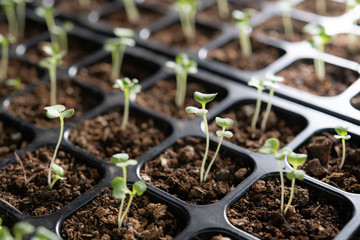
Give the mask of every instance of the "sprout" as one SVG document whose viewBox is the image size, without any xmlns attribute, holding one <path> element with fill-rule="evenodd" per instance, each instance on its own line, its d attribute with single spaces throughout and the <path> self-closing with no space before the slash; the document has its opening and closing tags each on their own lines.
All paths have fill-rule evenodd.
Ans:
<svg viewBox="0 0 360 240">
<path fill-rule="evenodd" d="M 18 36 L 18 25 L 15 10 L 15 1 L 13 0 L 1 0 L 0 3 L 2 6 L 6 16 L 8 22 L 9 30 L 9 34 L 13 36 L 16 40 Z"/>
<path fill-rule="evenodd" d="M 35 10 L 36 15 L 37 15 L 40 17 L 44 18 L 49 32 L 51 41 L 53 43 L 57 43 L 59 44 L 57 40 L 57 37 L 54 31 L 52 30 L 56 28 L 56 26 L 54 16 L 54 7 L 52 6 L 44 6 L 40 7 L 37 7 Z"/>
<path fill-rule="evenodd" d="M 346 147 L 345 140 L 348 140 L 352 137 L 346 132 L 348 131 L 348 127 L 338 126 L 334 128 L 336 129 L 335 130 L 338 135 L 334 135 L 335 138 L 337 139 L 341 139 L 342 143 L 342 157 L 341 162 L 339 167 L 341 170 L 343 166 L 345 161 L 346 153 Z"/>
<path fill-rule="evenodd" d="M 49 72 L 51 85 L 50 102 L 51 106 L 56 104 L 56 84 L 57 66 L 60 66 L 62 63 L 62 58 L 64 57 L 65 53 L 64 51 L 61 51 L 58 44 L 53 43 L 50 45 L 44 45 L 43 50 L 49 57 L 40 61 L 39 64 L 40 67 L 47 68 Z"/>
<path fill-rule="evenodd" d="M 51 190 L 52 188 L 57 181 L 58 179 L 63 180 L 64 170 L 59 166 L 54 163 L 62 138 L 63 134 L 64 126 L 64 118 L 68 118 L 72 117 L 74 113 L 74 109 L 69 109 L 65 110 L 65 106 L 63 105 L 52 105 L 54 106 L 50 106 L 43 108 L 47 111 L 46 114 L 49 119 L 58 118 L 60 119 L 60 132 L 58 140 L 50 165 L 48 175 L 48 183 Z M 51 173 L 53 170 L 55 177 L 53 181 L 51 181 Z"/>
<path fill-rule="evenodd" d="M 122 62 L 126 46 L 134 47 L 135 43 L 135 42 L 132 38 L 134 34 L 132 30 L 124 28 L 115 28 L 113 31 L 116 36 L 116 38 L 111 38 L 106 41 L 104 48 L 112 54 L 112 67 L 111 78 L 114 82 L 116 80 L 115 79 L 119 77 L 121 69 Z"/>
<path fill-rule="evenodd" d="M 222 128 L 222 130 L 216 132 L 217 136 L 221 138 L 220 139 L 215 153 L 205 173 L 204 178 L 204 182 L 205 182 L 212 166 L 218 154 L 222 141 L 224 137 L 229 138 L 233 137 L 233 133 L 229 131 L 225 131 L 225 130 L 227 127 L 231 127 L 233 123 L 233 120 L 229 118 L 224 118 L 216 117 L 216 119 L 215 119 L 218 126 Z"/>
<path fill-rule="evenodd" d="M 21 84 L 21 78 L 17 77 L 18 78 L 10 79 L 6 80 L 5 85 L 11 87 L 13 87 L 14 91 L 18 90 L 20 88 Z"/>
<path fill-rule="evenodd" d="M 188 73 L 192 73 L 193 74 L 197 73 L 197 63 L 193 60 L 189 60 L 188 55 L 185 53 L 180 53 L 180 54 L 176 56 L 176 62 L 170 61 L 166 61 L 166 66 L 174 71 L 176 75 L 176 93 L 175 102 L 177 107 L 179 108 L 183 107 L 184 102 L 185 100 L 187 85 L 187 77 Z"/>
<path fill-rule="evenodd" d="M 316 11 L 321 14 L 327 13 L 326 12 L 327 7 L 326 0 L 316 0 Z"/>
<path fill-rule="evenodd" d="M 131 24 L 134 24 L 138 22 L 140 18 L 140 15 L 137 8 L 134 0 L 125 0 L 123 1 L 124 5 L 128 20 Z"/>
<path fill-rule="evenodd" d="M 308 33 L 312 36 L 311 37 L 308 41 L 312 46 L 314 48 L 318 50 L 318 55 L 314 60 L 314 64 L 316 75 L 320 81 L 325 79 L 325 65 L 322 59 L 322 55 L 324 51 L 325 44 L 329 43 L 331 39 L 331 36 L 327 35 L 325 31 L 325 28 L 316 24 L 310 23 L 303 28 L 304 32 Z"/>
<path fill-rule="evenodd" d="M 134 79 L 130 80 L 130 79 L 126 77 L 121 79 L 116 79 L 115 83 L 112 87 L 121 89 L 124 93 L 124 107 L 123 118 L 121 126 L 121 129 L 125 130 L 128 121 L 129 115 L 129 108 L 130 94 L 136 94 L 140 92 L 141 90 L 141 85 L 139 84 L 137 79 Z"/>
<path fill-rule="evenodd" d="M 53 30 L 52 28 L 53 33 L 57 36 L 57 42 L 54 42 L 59 44 L 61 50 L 67 52 L 68 50 L 68 43 L 67 32 L 71 31 L 72 30 L 74 26 L 72 22 L 68 21 L 64 21 L 61 26 L 54 26 Z"/>
<path fill-rule="evenodd" d="M 15 41 L 15 38 L 10 35 L 4 35 L 0 34 L 0 43 L 2 46 L 2 59 L 0 73 L 0 82 L 2 82 L 7 78 L 7 74 L 9 58 L 9 45 L 10 43 Z"/>
<path fill-rule="evenodd" d="M 27 2 L 31 2 L 31 0 L 14 0 L 15 4 L 16 2 L 16 7 L 17 25 L 17 34 L 16 38 L 19 39 L 23 39 L 25 30 L 26 20 L 26 4 Z"/>
<path fill-rule="evenodd" d="M 219 14 L 221 18 L 225 19 L 229 17 L 229 11 L 228 0 L 217 0 L 217 5 Z"/>
<path fill-rule="evenodd" d="M 265 88 L 265 86 L 262 79 L 261 78 L 257 76 L 253 76 L 249 82 L 248 83 L 249 86 L 256 87 L 258 92 L 258 95 L 255 110 L 253 118 L 251 125 L 251 127 L 254 131 L 256 128 L 256 124 L 260 113 L 261 103 L 261 96 L 262 92 Z"/>
<path fill-rule="evenodd" d="M 282 13 L 282 19 L 284 31 L 285 35 L 287 39 L 291 39 L 291 38 L 294 34 L 294 32 L 291 17 L 291 13 L 293 5 L 293 3 L 289 0 L 282 0 L 280 7 L 281 7 Z"/>
<path fill-rule="evenodd" d="M 252 27 L 250 23 L 250 19 L 254 13 L 254 9 L 244 9 L 243 11 L 237 10 L 232 11 L 232 15 L 234 19 L 239 32 L 239 41 L 241 49 L 243 56 L 248 57 L 250 57 L 252 53 L 252 48 L 250 38 L 250 34 L 252 30 Z"/>
<path fill-rule="evenodd" d="M 270 88 L 269 93 L 269 98 L 264 117 L 261 123 L 261 130 L 264 131 L 265 131 L 266 127 L 266 124 L 270 114 L 272 104 L 272 100 L 274 93 L 276 87 L 277 89 L 278 85 L 277 83 L 281 82 L 285 79 L 283 77 L 275 76 L 270 74 L 266 74 L 266 79 L 269 81 L 266 81 L 262 84 L 265 84 L 263 85 Z"/>
<path fill-rule="evenodd" d="M 201 115 L 203 118 L 205 126 L 206 138 L 206 146 L 205 150 L 200 171 L 200 182 L 203 183 L 204 181 L 204 170 L 207 157 L 209 148 L 209 132 L 207 120 L 206 115 L 208 111 L 207 109 L 206 111 L 206 104 L 210 102 L 216 97 L 217 93 L 208 94 L 204 94 L 197 91 L 194 94 L 194 99 L 202 105 L 202 108 L 200 109 L 192 106 L 186 107 L 185 111 L 188 113 L 193 113 L 200 117 Z"/>
<path fill-rule="evenodd" d="M 128 154 L 124 153 L 119 153 L 112 155 L 111 162 L 115 164 L 117 167 L 121 167 L 123 172 L 123 178 L 126 185 L 127 176 L 126 167 L 129 166 L 133 166 L 137 165 L 137 161 L 133 159 L 129 159 L 129 158 Z"/>
<path fill-rule="evenodd" d="M 176 0 L 176 2 L 174 6 L 175 10 L 178 11 L 182 28 L 183 34 L 188 42 L 195 39 L 195 18 L 198 1 L 199 0 Z"/>
</svg>

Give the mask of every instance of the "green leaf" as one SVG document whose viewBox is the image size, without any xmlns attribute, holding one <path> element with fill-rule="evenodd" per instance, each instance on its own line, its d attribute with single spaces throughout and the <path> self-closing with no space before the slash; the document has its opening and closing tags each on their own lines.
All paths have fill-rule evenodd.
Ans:
<svg viewBox="0 0 360 240">
<path fill-rule="evenodd" d="M 39 226 L 36 231 L 35 236 L 38 237 L 34 239 L 45 240 L 60 240 L 60 238 L 54 233 L 46 228 L 42 226 Z M 33 239 L 34 238 L 30 239 L 33 240 Z"/>
<path fill-rule="evenodd" d="M 65 21 L 63 22 L 62 23 L 62 29 L 63 29 L 67 32 L 71 31 L 73 29 L 74 25 L 71 21 Z"/>
<path fill-rule="evenodd" d="M 62 112 L 61 115 L 61 116 L 65 118 L 69 118 L 73 116 L 74 114 L 74 109 L 70 108 L 72 109 L 67 109 L 67 110 Z"/>
<path fill-rule="evenodd" d="M 306 160 L 307 156 L 306 154 L 299 154 L 292 152 L 289 155 L 288 153 L 287 159 L 290 164 L 295 168 L 293 169 L 297 169 L 298 167 L 299 166 L 304 164 Z"/>
<path fill-rule="evenodd" d="M 256 88 L 259 90 L 264 90 L 265 88 L 265 86 L 263 82 L 263 79 L 258 76 L 253 76 L 249 82 L 248 81 L 248 85 Z"/>
<path fill-rule="evenodd" d="M 113 29 L 113 33 L 118 37 L 132 37 L 134 36 L 134 32 L 133 30 L 126 28 L 122 28 L 118 27 Z"/>
<path fill-rule="evenodd" d="M 218 126 L 225 128 L 226 127 L 231 127 L 233 123 L 233 120 L 229 118 L 224 118 L 216 117 L 216 119 L 215 119 Z"/>
<path fill-rule="evenodd" d="M 276 154 L 275 158 L 278 160 L 285 160 L 286 157 L 288 157 L 288 155 L 292 153 L 292 150 L 289 148 L 284 148 L 280 150 L 280 153 Z"/>
<path fill-rule="evenodd" d="M 12 231 L 14 235 L 17 239 L 22 239 L 23 237 L 24 236 L 33 233 L 35 231 L 35 227 L 32 225 L 26 222 L 17 222 L 14 226 L 12 230 Z"/>
<path fill-rule="evenodd" d="M 202 104 L 205 104 L 212 101 L 216 96 L 219 93 L 204 94 L 197 91 L 195 92 L 194 93 L 194 99 L 198 102 Z"/>
<path fill-rule="evenodd" d="M 286 173 L 286 177 L 290 180 L 292 180 L 296 178 L 295 171 L 293 170 L 291 171 Z"/>
<path fill-rule="evenodd" d="M 48 118 L 66 117 L 67 118 L 73 116 L 74 112 L 74 109 L 69 109 L 65 111 L 65 106 L 63 105 L 55 105 L 51 106 L 44 107 L 44 108 L 47 112 L 46 114 Z"/>
<path fill-rule="evenodd" d="M 54 163 L 53 162 L 52 169 L 55 175 L 59 176 L 60 177 L 64 176 L 64 169 L 60 166 Z"/>
<path fill-rule="evenodd" d="M 217 136 L 222 137 L 231 138 L 233 135 L 234 134 L 230 131 L 218 131 L 216 132 Z"/>
<path fill-rule="evenodd" d="M 136 160 L 132 159 L 129 160 L 128 160 L 125 162 L 117 163 L 116 166 L 118 167 L 122 167 L 133 166 L 137 165 L 138 162 Z"/>
<path fill-rule="evenodd" d="M 141 196 L 146 190 L 147 189 L 146 184 L 141 181 L 138 181 L 134 183 L 132 189 L 133 187 L 133 192 L 134 192 L 138 195 L 136 196 Z"/>
<path fill-rule="evenodd" d="M 111 162 L 115 164 L 120 163 L 126 162 L 129 158 L 129 155 L 125 153 L 119 153 L 112 155 L 111 160 Z"/>
<path fill-rule="evenodd" d="M 301 170 L 295 170 L 295 175 L 296 179 L 303 180 L 304 180 L 305 176 L 305 171 Z"/>
<path fill-rule="evenodd" d="M 259 149 L 259 152 L 263 154 L 276 154 L 278 147 L 279 149 L 279 144 L 278 140 L 274 138 L 267 139 L 263 146 Z"/>
<path fill-rule="evenodd" d="M 188 113 L 193 113 L 197 115 L 198 116 L 205 116 L 207 114 L 208 110 L 204 109 L 201 109 L 191 106 L 187 107 L 186 106 L 185 111 Z"/>
<path fill-rule="evenodd" d="M 0 231 L 0 239 L 3 240 L 14 240 L 14 239 L 11 235 L 10 231 L 9 230 L 6 226 L 1 226 Z"/>
<path fill-rule="evenodd" d="M 336 126 L 335 129 L 335 130 L 337 133 L 338 134 L 341 136 L 346 136 L 347 134 L 347 130 L 348 132 L 349 127 L 340 126 Z"/>
<path fill-rule="evenodd" d="M 60 117 L 60 113 L 57 111 L 53 109 L 48 109 L 44 108 L 47 110 L 46 116 L 51 119 L 54 118 Z"/>
<path fill-rule="evenodd" d="M 130 192 L 126 185 L 125 180 L 121 177 L 117 177 L 113 179 L 111 184 L 113 189 L 113 196 L 117 199 L 124 199 L 126 196 L 126 194 L 130 193 Z"/>
</svg>

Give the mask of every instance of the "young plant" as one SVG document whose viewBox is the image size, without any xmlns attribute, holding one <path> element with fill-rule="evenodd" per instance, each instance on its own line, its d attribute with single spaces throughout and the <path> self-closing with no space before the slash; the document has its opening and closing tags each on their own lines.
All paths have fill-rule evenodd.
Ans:
<svg viewBox="0 0 360 240">
<path fill-rule="evenodd" d="M 204 184 L 204 173 L 205 165 L 209 149 L 209 132 L 207 120 L 206 115 L 208 111 L 206 108 L 206 104 L 210 102 L 216 97 L 217 93 L 208 94 L 204 94 L 197 91 L 194 94 L 194 99 L 201 104 L 202 108 L 201 109 L 192 106 L 186 107 L 185 111 L 188 113 L 192 113 L 195 114 L 200 117 L 203 117 L 204 122 L 205 126 L 206 138 L 206 146 L 205 150 L 200 171 L 200 182 Z"/>
<path fill-rule="evenodd" d="M 61 26 L 59 26 L 55 25 L 52 31 L 54 32 L 52 33 L 56 36 L 56 40 L 57 39 L 55 43 L 58 43 L 62 51 L 67 52 L 68 50 L 68 40 L 67 33 L 73 29 L 73 23 L 69 21 L 64 21 Z"/>
<path fill-rule="evenodd" d="M 291 39 L 291 38 L 294 34 L 294 32 L 291 17 L 292 6 L 293 7 L 291 0 L 282 0 L 281 5 L 282 15 L 282 19 L 284 31 L 285 35 L 287 39 Z"/>
<path fill-rule="evenodd" d="M 15 0 L 1 0 L 0 3 L 2 6 L 6 16 L 8 22 L 9 30 L 9 34 L 13 36 L 16 40 L 18 36 L 18 24 L 15 11 Z"/>
<path fill-rule="evenodd" d="M 187 41 L 191 41 L 195 39 L 196 34 L 195 29 L 196 29 L 195 22 L 195 18 L 198 2 L 198 0 L 176 0 L 175 6 L 175 10 L 178 11 L 182 28 L 183 33 Z"/>
<path fill-rule="evenodd" d="M 197 63 L 193 60 L 189 60 L 188 55 L 185 53 L 180 53 L 180 54 L 176 56 L 175 62 L 171 61 L 166 61 L 166 66 L 174 71 L 176 75 L 176 92 L 175 103 L 178 108 L 182 108 L 185 100 L 187 85 L 187 77 L 188 73 L 192 73 L 193 74 L 197 73 Z"/>
<path fill-rule="evenodd" d="M 130 95 L 139 93 L 141 90 L 141 85 L 139 84 L 137 79 L 134 79 L 130 80 L 130 79 L 126 77 L 121 79 L 116 79 L 115 83 L 113 86 L 114 88 L 118 88 L 122 90 L 124 93 L 124 107 L 123 118 L 121 126 L 121 129 L 125 130 L 128 121 L 129 115 L 129 109 Z"/>
<path fill-rule="evenodd" d="M 341 126 L 337 126 L 336 128 L 335 126 L 335 130 L 338 135 L 334 135 L 335 138 L 337 139 L 341 139 L 342 143 L 342 157 L 341 162 L 339 167 L 341 170 L 343 166 L 345 161 L 346 153 L 346 145 L 345 140 L 348 140 L 352 137 L 346 132 L 348 131 L 348 127 Z"/>
<path fill-rule="evenodd" d="M 58 165 L 54 163 L 62 139 L 64 127 L 64 118 L 68 118 L 72 117 L 74 113 L 74 109 L 69 109 L 65 110 L 65 106 L 61 105 L 52 105 L 54 106 L 50 106 L 43 108 L 47 111 L 46 114 L 49 119 L 58 118 L 60 119 L 60 132 L 57 144 L 55 148 L 53 156 L 50 165 L 48 173 L 48 183 L 51 190 L 52 188 L 59 179 L 64 181 L 64 172 L 63 168 Z M 53 180 L 51 182 L 51 172 L 53 171 L 55 176 Z"/>
<path fill-rule="evenodd" d="M 123 0 L 124 5 L 128 20 L 131 24 L 135 24 L 139 21 L 140 17 L 140 16 L 139 12 L 135 3 L 135 0 Z"/>
<path fill-rule="evenodd" d="M 26 16 L 26 3 L 31 1 L 29 0 L 14 0 L 15 4 L 16 2 L 16 7 L 17 25 L 17 34 L 16 38 L 19 39 L 23 39 L 25 30 Z"/>
<path fill-rule="evenodd" d="M 269 93 L 269 98 L 267 106 L 265 112 L 263 120 L 262 118 L 261 126 L 261 130 L 264 131 L 265 131 L 267 122 L 270 114 L 272 103 L 272 99 L 274 94 L 275 88 L 279 88 L 278 83 L 283 81 L 284 79 L 283 77 L 271 75 L 272 74 L 267 74 L 266 77 L 267 81 L 263 81 L 265 82 L 263 83 L 265 86 L 270 88 Z"/>
<path fill-rule="evenodd" d="M 219 14 L 222 19 L 225 19 L 229 17 L 229 9 L 228 0 L 217 0 L 217 5 Z"/>
<path fill-rule="evenodd" d="M 10 43 L 15 41 L 15 38 L 12 37 L 12 35 L 4 35 L 0 34 L 0 43 L 2 46 L 2 59 L 0 73 L 0 83 L 4 81 L 7 77 L 7 73 L 9 60 L 9 45 Z"/>
<path fill-rule="evenodd" d="M 263 82 L 263 80 L 259 77 L 254 75 L 248 83 L 248 85 L 253 87 L 257 88 L 258 94 L 255 110 L 251 125 L 251 127 L 254 131 L 256 128 L 256 124 L 260 113 L 261 105 L 261 98 L 262 92 L 265 88 L 266 87 Z"/>
<path fill-rule="evenodd" d="M 55 105 L 56 103 L 56 83 L 57 67 L 61 65 L 62 63 L 62 59 L 65 55 L 65 51 L 61 51 L 58 44 L 53 43 L 49 45 L 44 45 L 42 49 L 49 57 L 40 61 L 39 64 L 40 67 L 47 68 L 49 72 L 50 79 L 51 85 L 50 101 L 50 105 Z"/>
<path fill-rule="evenodd" d="M 40 6 L 42 7 L 37 7 L 35 10 L 36 15 L 45 19 L 46 24 L 50 35 L 51 42 L 59 44 L 58 39 L 57 41 L 57 36 L 54 31 L 54 30 L 56 27 L 54 15 L 54 7 L 52 6 Z"/>
<path fill-rule="evenodd" d="M 316 0 L 316 9 L 317 13 L 321 14 L 325 14 L 327 10 L 327 7 L 326 0 Z"/>
<path fill-rule="evenodd" d="M 104 48 L 112 54 L 112 65 L 111 78 L 114 82 L 120 75 L 120 74 L 123 58 L 125 51 L 126 46 L 134 47 L 135 43 L 135 42 L 132 37 L 133 37 L 134 33 L 131 29 L 121 28 L 114 28 L 113 32 L 116 36 L 116 38 L 111 38 L 106 41 Z"/>
<path fill-rule="evenodd" d="M 239 34 L 239 41 L 243 57 L 250 57 L 252 53 L 252 48 L 250 38 L 250 34 L 252 30 L 252 25 L 251 27 L 250 20 L 251 18 L 254 13 L 253 9 L 244 9 L 243 11 L 237 10 L 232 11 L 232 15 L 235 21 L 236 27 L 238 28 Z"/>
<path fill-rule="evenodd" d="M 17 78 L 11 79 L 6 80 L 5 83 L 6 86 L 13 87 L 14 91 L 16 91 L 20 88 L 21 84 L 21 80 L 18 76 Z"/>
<path fill-rule="evenodd" d="M 323 60 L 322 61 L 322 56 L 324 52 L 324 49 L 325 45 L 331 41 L 331 36 L 327 34 L 326 35 L 325 28 L 316 24 L 310 23 L 303 28 L 304 32 L 308 33 L 312 36 L 311 37 L 308 41 L 312 46 L 314 48 L 318 50 L 318 55 L 314 60 L 314 64 L 316 75 L 320 81 L 325 79 L 325 64 Z"/>
<path fill-rule="evenodd" d="M 217 156 L 224 137 L 229 138 L 233 137 L 233 133 L 229 131 L 225 131 L 227 127 L 231 127 L 233 123 L 233 120 L 229 118 L 224 118 L 216 117 L 216 123 L 220 128 L 221 126 L 222 130 L 216 132 L 217 136 L 221 138 L 220 139 L 215 153 L 206 171 L 203 180 L 204 178 L 204 182 L 205 182 L 212 166 Z"/>
</svg>

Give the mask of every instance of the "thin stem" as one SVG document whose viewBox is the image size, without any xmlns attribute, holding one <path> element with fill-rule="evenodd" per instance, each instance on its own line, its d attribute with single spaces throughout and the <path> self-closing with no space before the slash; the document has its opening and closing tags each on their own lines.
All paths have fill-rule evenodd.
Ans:
<svg viewBox="0 0 360 240">
<path fill-rule="evenodd" d="M 207 177 L 213 164 L 214 163 L 219 151 L 219 149 L 220 149 L 223 138 L 224 137 L 221 137 L 218 144 L 216 151 L 209 165 L 208 166 L 207 170 L 206 170 L 204 178 L 204 182 L 206 182 Z M 226 130 L 225 129 L 224 127 L 222 131 Z"/>
<path fill-rule="evenodd" d="M 127 176 L 126 167 L 122 167 L 123 175 L 123 177 L 125 184 L 124 184 L 126 187 L 127 183 Z"/>
<path fill-rule="evenodd" d="M 280 174 L 281 190 L 281 212 L 283 212 L 284 208 L 284 178 L 282 168 L 281 162 L 280 160 L 276 161 L 278 162 Z"/>
<path fill-rule="evenodd" d="M 49 188 L 52 189 L 56 182 L 57 182 L 59 178 L 56 176 L 55 177 L 52 181 L 52 183 L 51 183 Z"/>
<path fill-rule="evenodd" d="M 90 6 L 90 0 L 79 0 L 79 4 L 81 8 L 88 9 Z"/>
<path fill-rule="evenodd" d="M 207 120 L 206 115 L 203 115 L 204 122 L 205 126 L 206 138 L 206 146 L 204 156 L 203 158 L 201 167 L 200 172 L 200 182 L 203 183 L 204 181 L 204 173 L 205 165 L 208 153 L 209 147 L 209 133 Z M 202 109 L 205 109 L 205 104 L 202 104 Z"/>
<path fill-rule="evenodd" d="M 22 0 L 17 4 L 16 11 L 18 19 L 18 39 L 23 39 L 24 35 L 26 20 L 25 22 L 26 14 L 26 0 Z"/>
<path fill-rule="evenodd" d="M 52 44 L 53 43 L 58 43 L 56 35 L 53 33 L 55 26 L 55 21 L 51 12 L 47 10 L 46 10 L 45 14 L 44 18 L 45 16 L 45 21 L 49 31 Z"/>
<path fill-rule="evenodd" d="M 245 57 L 250 57 L 252 53 L 252 48 L 249 34 L 248 34 L 246 29 L 243 27 L 241 27 L 240 30 L 239 36 L 241 49 L 242 53 Z"/>
<path fill-rule="evenodd" d="M 17 39 L 18 35 L 17 37 L 17 20 L 15 12 L 13 6 L 14 8 L 13 4 L 6 4 L 4 10 L 8 21 L 9 29 L 10 34 Z"/>
<path fill-rule="evenodd" d="M 128 20 L 131 24 L 134 24 L 138 22 L 140 17 L 140 15 L 137 8 L 134 0 L 124 0 L 124 4 Z"/>
<path fill-rule="evenodd" d="M 68 45 L 67 34 L 66 30 L 61 28 L 60 32 L 58 36 L 60 45 L 60 49 L 67 52 L 68 50 Z"/>
<path fill-rule="evenodd" d="M 256 124 L 259 116 L 261 103 L 261 96 L 262 90 L 260 89 L 258 89 L 258 97 L 257 99 L 255 111 L 251 125 L 251 127 L 254 131 L 256 128 Z"/>
<path fill-rule="evenodd" d="M 122 220 L 121 217 L 122 219 L 122 214 L 120 213 L 122 213 L 125 200 L 125 198 L 121 200 L 121 204 L 119 209 L 118 220 L 118 228 L 121 228 L 122 224 Z"/>
<path fill-rule="evenodd" d="M 294 34 L 292 22 L 290 15 L 291 14 L 285 13 L 283 13 L 282 18 L 284 30 L 285 35 L 288 40 L 291 39 L 291 38 Z"/>
<path fill-rule="evenodd" d="M 56 66 L 52 66 L 54 67 L 49 68 L 49 72 L 51 85 L 50 94 L 50 105 L 56 105 Z"/>
<path fill-rule="evenodd" d="M 129 201 L 125 210 L 121 217 L 120 222 L 121 225 L 123 221 L 127 214 L 133 199 L 135 195 L 135 193 L 131 193 L 129 199 Z"/>
<path fill-rule="evenodd" d="M 272 104 L 272 100 L 274 93 L 274 88 L 272 87 L 269 91 L 269 99 L 265 112 L 264 117 L 261 123 L 261 130 L 264 131 L 265 131 L 267 122 L 270 115 L 271 108 Z"/>
<path fill-rule="evenodd" d="M 345 161 L 346 153 L 346 145 L 345 140 L 346 139 L 342 138 L 342 158 L 341 163 L 339 168 L 342 169 L 343 166 Z"/>
<path fill-rule="evenodd" d="M 187 84 L 187 72 L 184 71 L 183 73 L 179 75 L 179 82 L 180 82 L 179 86 L 178 90 L 179 89 L 177 96 L 176 103 L 177 107 L 180 108 L 183 106 L 185 100 Z"/>
<path fill-rule="evenodd" d="M 128 88 L 124 88 L 124 99 L 125 99 L 124 103 L 124 107 L 123 118 L 121 128 L 123 130 L 125 129 L 128 121 L 129 113 L 129 101 L 130 95 L 129 90 Z"/>
<path fill-rule="evenodd" d="M 3 82 L 7 77 L 8 64 L 9 58 L 9 47 L 8 40 L 5 39 L 2 44 L 2 55 L 1 72 L 1 77 L 0 82 Z"/>
<path fill-rule="evenodd" d="M 224 19 L 228 17 L 229 17 L 229 11 L 228 0 L 217 0 L 218 11 L 221 18 Z"/>
<path fill-rule="evenodd" d="M 293 178 L 292 180 L 291 187 L 291 191 L 289 200 L 284 211 L 284 215 L 286 215 L 286 213 L 291 204 L 293 197 L 294 193 L 295 183 L 296 178 Z"/>
<path fill-rule="evenodd" d="M 326 0 L 316 0 L 316 9 L 318 13 L 324 14 L 326 11 Z"/>
<path fill-rule="evenodd" d="M 324 45 L 321 45 L 318 50 L 318 57 L 314 59 L 315 68 L 316 74 L 320 81 L 325 79 L 325 64 L 323 60 L 322 59 L 322 55 L 324 51 Z"/>
<path fill-rule="evenodd" d="M 48 175 L 48 183 L 51 189 L 51 176 L 53 164 L 57 154 L 60 144 L 62 140 L 63 133 L 64 121 L 64 117 L 60 116 L 60 133 L 58 141 L 56 146 L 55 149 L 50 165 Z"/>
<path fill-rule="evenodd" d="M 193 40 L 195 37 L 195 23 L 193 19 L 192 13 L 185 13 L 181 11 L 179 13 L 182 28 L 185 38 L 189 41 Z"/>
</svg>

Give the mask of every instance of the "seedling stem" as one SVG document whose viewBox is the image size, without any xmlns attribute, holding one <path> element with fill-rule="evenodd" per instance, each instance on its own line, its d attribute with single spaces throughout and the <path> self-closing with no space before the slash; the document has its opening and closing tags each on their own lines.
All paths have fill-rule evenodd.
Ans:
<svg viewBox="0 0 360 240">
<path fill-rule="evenodd" d="M 326 13 L 327 8 L 326 1 L 327 0 L 316 0 L 316 9 L 318 13 L 322 14 Z"/>
<path fill-rule="evenodd" d="M 2 57 L 1 68 L 0 79 L 0 83 L 4 81 L 7 77 L 8 66 L 9 58 L 9 45 L 10 43 L 15 41 L 15 39 L 12 35 L 8 35 L 4 36 L 5 35 L 0 34 L 0 43 L 2 46 Z"/>
<path fill-rule="evenodd" d="M 198 2 L 198 0 L 176 0 L 175 6 L 175 10 L 177 10 L 179 14 L 181 24 L 183 33 L 187 41 L 191 41 L 195 39 L 195 20 L 196 10 Z"/>
<path fill-rule="evenodd" d="M 339 167 L 341 170 L 343 166 L 345 161 L 346 155 L 346 145 L 345 140 L 349 140 L 351 137 L 347 132 L 348 131 L 348 127 L 338 126 L 334 128 L 336 129 L 335 130 L 338 135 L 334 135 L 335 138 L 337 139 L 341 139 L 342 145 L 342 157 L 341 162 Z"/>
<path fill-rule="evenodd" d="M 261 78 L 257 76 L 253 76 L 249 82 L 248 81 L 248 85 L 253 87 L 257 88 L 258 94 L 255 110 L 251 125 L 251 127 L 254 131 L 256 128 L 256 124 L 260 113 L 261 105 L 261 98 L 262 92 L 265 88 L 265 86 L 262 79 Z"/>
<path fill-rule="evenodd" d="M 254 14 L 254 10 L 252 9 L 244 9 L 243 11 L 237 10 L 232 11 L 232 15 L 235 21 L 236 27 L 238 28 L 239 34 L 239 41 L 242 53 L 244 57 L 250 57 L 252 53 L 252 48 L 250 38 L 250 34 L 252 30 L 251 23 L 250 25 L 250 20 L 253 14 Z"/>
<path fill-rule="evenodd" d="M 217 5 L 219 14 L 222 19 L 225 19 L 229 17 L 229 11 L 228 0 L 217 0 Z"/>
<path fill-rule="evenodd" d="M 139 21 L 140 17 L 140 16 L 139 12 L 137 8 L 134 0 L 124 0 L 124 5 L 128 20 L 131 24 L 135 24 Z"/>
</svg>

